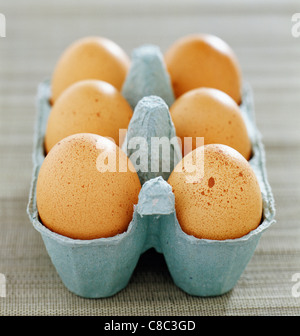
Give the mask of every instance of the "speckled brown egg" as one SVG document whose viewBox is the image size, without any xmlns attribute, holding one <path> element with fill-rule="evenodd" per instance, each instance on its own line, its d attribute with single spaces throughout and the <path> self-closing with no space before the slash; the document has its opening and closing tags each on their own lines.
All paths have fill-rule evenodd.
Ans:
<svg viewBox="0 0 300 336">
<path fill-rule="evenodd" d="M 262 199 L 260 187 L 256 176 L 248 161 L 238 152 L 234 149 L 228 146 L 219 144 L 211 144 L 199 147 L 187 155 L 180 164 L 181 170 L 177 166 L 170 176 L 168 182 L 172 187 L 175 197 L 176 214 L 180 225 L 183 231 L 198 238 L 216 240 L 235 239 L 243 236 L 257 228 L 261 221 L 262 215 Z"/>
<path fill-rule="evenodd" d="M 124 152 L 112 141 L 98 135 L 85 133 L 72 135 L 57 143 L 45 158 L 39 172 L 36 193 L 37 206 L 40 220 L 48 229 L 62 235 L 75 239 L 92 239 L 115 236 L 125 231 L 132 219 L 134 206 L 138 201 L 138 195 L 141 188 L 138 176 Z M 100 166 L 102 161 L 102 169 Z"/>
<path fill-rule="evenodd" d="M 130 59 L 122 48 L 112 40 L 102 37 L 94 36 L 90 36 L 79 39 L 68 46 L 59 59 L 55 67 L 52 78 L 51 87 L 52 92 L 51 101 L 53 105 L 61 93 L 69 86 L 75 82 L 86 79 L 97 79 L 105 81 L 113 85 L 120 91 L 129 68 L 130 63 Z"/>
<path fill-rule="evenodd" d="M 132 109 L 126 100 L 116 88 L 107 82 L 96 80 L 83 80 L 73 84 L 65 90 L 51 109 L 47 124 L 45 136 L 45 150 L 47 154 L 57 142 L 70 135 L 78 133 L 92 133 L 112 138 L 119 147 L 122 142 L 124 137 L 119 138 L 119 130 L 127 128 L 133 113 Z"/>
<path fill-rule="evenodd" d="M 243 118 L 239 107 L 233 99 L 225 93 L 219 90 L 211 88 L 199 88 L 188 91 L 178 98 L 170 108 L 171 115 L 176 131 L 176 135 L 180 138 L 183 145 L 183 153 L 186 154 L 197 147 L 196 137 L 203 138 L 204 144 L 224 144 L 234 148 L 238 151 L 249 161 L 252 151 L 252 147 L 245 122 Z M 190 149 L 184 144 L 191 145 L 183 139 L 188 137 L 192 137 L 192 145 Z"/>
<path fill-rule="evenodd" d="M 192 34 L 179 39 L 169 47 L 164 56 L 165 62 L 170 75 L 175 95 L 177 97 L 190 90 L 200 87 L 212 87 L 223 91 L 230 95 L 239 105 L 241 101 L 241 71 L 237 57 L 227 43 L 217 36 L 206 34 Z"/>
</svg>

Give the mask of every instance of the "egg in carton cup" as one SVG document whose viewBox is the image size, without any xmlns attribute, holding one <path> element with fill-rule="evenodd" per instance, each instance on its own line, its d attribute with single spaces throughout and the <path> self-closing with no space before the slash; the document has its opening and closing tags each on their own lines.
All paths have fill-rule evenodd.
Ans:
<svg viewBox="0 0 300 336">
<path fill-rule="evenodd" d="M 263 232 L 274 222 L 275 211 L 273 195 L 267 179 L 264 148 L 260 134 L 256 126 L 252 92 L 248 83 L 244 82 L 240 108 L 251 141 L 252 155 L 249 161 L 258 182 L 262 197 L 262 216 L 260 224 L 248 233 L 240 237 L 232 239 L 204 239 L 185 233 L 179 223 L 176 211 L 175 195 L 169 181 L 171 174 L 182 160 L 182 148 L 174 141 L 170 147 L 170 155 L 167 163 L 163 154 L 149 151 L 143 157 L 148 159 L 135 166 L 141 185 L 137 202 L 134 206 L 132 219 L 125 231 L 110 237 L 91 239 L 81 239 L 71 238 L 49 229 L 42 223 L 37 206 L 37 185 L 39 173 L 45 158 L 44 140 L 51 107 L 51 82 L 47 80 L 39 84 L 37 96 L 37 117 L 34 137 L 33 160 L 34 167 L 28 209 L 29 217 L 35 229 L 40 233 L 52 262 L 65 286 L 74 294 L 87 298 L 102 298 L 114 295 L 127 286 L 142 253 L 151 248 L 164 255 L 168 269 L 175 284 L 188 294 L 203 297 L 221 295 L 231 290 L 236 284 L 252 256 Z M 162 53 L 156 45 L 143 45 L 133 51 L 131 66 L 122 88 L 122 93 L 134 111 L 122 147 L 128 158 L 135 153 L 135 149 L 127 146 L 134 137 L 145 138 L 148 150 L 151 145 L 151 139 L 164 137 L 169 140 L 174 139 L 176 132 L 169 110 L 176 99 Z M 160 161 L 155 163 L 156 169 L 151 169 L 153 154 Z M 161 169 L 165 164 L 170 165 L 168 170 Z"/>
</svg>

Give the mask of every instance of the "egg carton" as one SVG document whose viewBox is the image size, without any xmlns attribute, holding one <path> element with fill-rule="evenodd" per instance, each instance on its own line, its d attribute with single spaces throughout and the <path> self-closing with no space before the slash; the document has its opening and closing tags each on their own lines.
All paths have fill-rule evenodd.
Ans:
<svg viewBox="0 0 300 336">
<path fill-rule="evenodd" d="M 39 218 L 36 202 L 36 187 L 39 170 L 45 157 L 44 148 L 44 139 L 47 121 L 50 110 L 49 99 L 51 94 L 50 81 L 46 80 L 39 84 L 37 95 L 37 116 L 34 137 L 32 182 L 27 211 L 34 228 L 40 233 L 51 260 L 63 283 L 69 291 L 86 298 L 101 298 L 113 296 L 127 286 L 140 257 L 144 252 L 151 248 L 163 254 L 172 279 L 179 288 L 190 295 L 207 297 L 221 295 L 231 290 L 236 284 L 251 258 L 262 234 L 274 221 L 275 211 L 273 195 L 267 179 L 264 148 L 260 133 L 256 126 L 252 92 L 249 83 L 243 83 L 241 111 L 247 126 L 253 149 L 253 154 L 250 163 L 259 181 L 263 200 L 263 216 L 261 224 L 247 235 L 237 239 L 217 240 L 199 239 L 183 232 L 176 217 L 175 200 L 171 186 L 166 182 L 170 173 L 165 174 L 161 171 L 153 173 L 138 172 L 142 185 L 138 201 L 134 207 L 133 218 L 125 232 L 114 237 L 85 240 L 71 239 L 51 231 L 42 224 Z M 160 49 L 154 45 L 142 45 L 132 52 L 132 65 L 124 84 L 122 93 L 134 110 L 133 117 L 129 125 L 127 136 L 136 130 L 147 136 L 174 136 L 174 127 L 169 113 L 165 113 L 174 101 L 173 92 Z M 173 165 L 180 159 L 175 157 Z M 149 119 L 145 124 L 145 116 Z"/>
</svg>

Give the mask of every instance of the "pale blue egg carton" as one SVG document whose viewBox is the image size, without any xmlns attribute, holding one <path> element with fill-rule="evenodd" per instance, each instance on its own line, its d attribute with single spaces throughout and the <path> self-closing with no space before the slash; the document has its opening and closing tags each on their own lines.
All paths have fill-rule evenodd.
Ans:
<svg viewBox="0 0 300 336">
<path fill-rule="evenodd" d="M 126 232 L 113 237 L 88 240 L 75 240 L 58 234 L 47 229 L 39 219 L 36 203 L 36 186 L 39 169 L 44 159 L 44 136 L 49 112 L 50 84 L 48 79 L 39 85 L 37 97 L 37 117 L 34 138 L 33 163 L 34 165 L 29 202 L 27 211 L 34 228 L 40 233 L 52 262 L 65 286 L 72 292 L 85 298 L 102 298 L 114 295 L 127 286 L 142 253 L 152 248 L 163 255 L 170 273 L 175 284 L 188 294 L 198 296 L 214 296 L 221 295 L 231 290 L 236 284 L 251 258 L 263 232 L 274 222 L 275 211 L 273 195 L 267 179 L 264 148 L 259 131 L 256 126 L 251 87 L 244 82 L 241 110 L 247 125 L 252 144 L 253 154 L 250 163 L 255 172 L 260 184 L 263 200 L 263 216 L 261 224 L 257 228 L 241 238 L 218 241 L 196 238 L 183 232 L 176 218 L 175 201 L 171 186 L 166 182 L 173 168 L 181 158 L 175 146 L 171 149 L 174 159 L 171 163 L 170 172 L 163 172 L 161 169 L 164 158 L 160 156 L 159 171 L 153 173 L 138 171 L 142 186 L 138 202 L 134 208 L 133 218 Z M 134 50 L 132 56 L 132 66 L 123 87 L 122 93 L 135 111 L 129 126 L 127 136 L 122 148 L 130 155 L 133 151 L 127 150 L 126 145 L 132 137 L 143 135 L 148 142 L 152 136 L 172 138 L 176 133 L 168 109 L 174 100 L 173 92 L 160 49 L 152 45 L 144 45 Z"/>
</svg>

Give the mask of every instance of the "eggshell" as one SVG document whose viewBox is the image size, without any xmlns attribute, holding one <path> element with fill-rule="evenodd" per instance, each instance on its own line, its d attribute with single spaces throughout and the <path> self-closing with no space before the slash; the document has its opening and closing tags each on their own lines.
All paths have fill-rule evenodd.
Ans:
<svg viewBox="0 0 300 336">
<path fill-rule="evenodd" d="M 120 91 L 130 66 L 130 60 L 126 53 L 119 45 L 107 38 L 95 36 L 89 36 L 80 39 L 72 43 L 63 53 L 56 64 L 53 74 L 51 87 L 52 93 L 51 101 L 53 105 L 60 94 L 71 84 L 80 80 L 89 79 L 97 79 L 106 81 L 113 85 Z"/>
<path fill-rule="evenodd" d="M 220 240 L 240 238 L 258 227 L 261 221 L 262 215 L 262 197 L 260 187 L 254 171 L 248 162 L 240 153 L 228 146 L 219 144 L 212 144 L 199 147 L 187 155 L 179 165 L 184 165 L 181 171 L 176 167 L 167 182 L 172 186 L 175 197 L 175 205 L 177 218 L 181 227 L 184 232 L 197 238 L 216 240 Z M 193 167 L 198 168 L 192 172 Z M 196 179 L 189 179 L 194 176 Z"/>
<path fill-rule="evenodd" d="M 249 161 L 252 151 L 251 146 L 251 142 L 248 134 L 247 127 L 239 107 L 233 99 L 225 93 L 219 90 L 211 88 L 198 88 L 189 91 L 178 98 L 170 108 L 171 115 L 175 128 L 177 137 L 179 136 L 183 145 L 190 144 L 183 140 L 187 137 L 192 137 L 192 148 L 183 147 L 184 154 L 189 154 L 187 153 L 196 148 L 196 137 L 203 138 L 205 144 L 224 144 L 234 148 L 238 151 Z"/>
<path fill-rule="evenodd" d="M 129 104 L 117 89 L 109 83 L 98 80 L 83 80 L 73 84 L 65 90 L 51 109 L 47 124 L 45 139 L 45 150 L 47 154 L 55 144 L 67 136 L 78 133 L 93 133 L 112 138 L 118 146 L 121 144 L 124 136 L 119 140 L 119 129 L 127 129 L 129 123 L 131 119 L 133 112 Z"/>
<path fill-rule="evenodd" d="M 45 158 L 40 169 L 37 184 L 36 199 L 39 216 L 43 224 L 50 230 L 67 237 L 84 240 L 115 236 L 125 231 L 132 219 L 134 206 L 138 201 L 138 196 L 141 186 L 134 168 L 123 151 L 110 140 L 98 135 L 85 133 L 72 135 L 57 143 Z M 107 171 L 99 169 L 99 155 L 113 155 L 116 159 L 114 168 L 113 160 L 107 159 Z M 125 172 L 119 169 L 119 163 L 126 167 Z"/>
<path fill-rule="evenodd" d="M 205 34 L 192 34 L 177 40 L 174 44 L 169 47 L 164 56 L 165 62 L 171 78 L 173 88 L 176 98 L 190 90 L 199 87 L 210 87 L 222 90 L 228 94 L 240 105 L 241 99 L 241 70 L 236 56 L 232 50 L 225 41 L 213 35 Z"/>
</svg>

